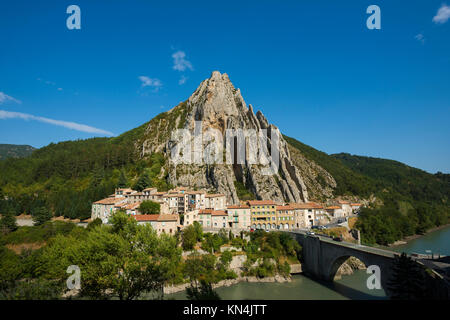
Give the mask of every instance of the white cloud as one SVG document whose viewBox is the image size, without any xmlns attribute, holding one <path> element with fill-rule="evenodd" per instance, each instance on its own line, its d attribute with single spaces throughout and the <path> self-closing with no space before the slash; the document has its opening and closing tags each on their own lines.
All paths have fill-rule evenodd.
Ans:
<svg viewBox="0 0 450 320">
<path fill-rule="evenodd" d="M 193 70 L 193 68 L 191 62 L 185 59 L 186 55 L 185 52 L 181 51 L 178 51 L 171 55 L 174 60 L 174 64 L 173 69 L 176 70 L 181 71 L 185 71 L 186 69 Z"/>
<path fill-rule="evenodd" d="M 443 4 L 438 10 L 436 14 L 433 18 L 432 21 L 437 24 L 442 24 L 447 22 L 450 18 L 450 6 L 448 6 L 445 4 Z"/>
<path fill-rule="evenodd" d="M 159 79 L 155 78 L 153 78 L 153 79 L 146 76 L 138 76 L 139 80 L 142 82 L 141 85 L 143 87 L 151 87 L 155 88 L 155 91 L 158 91 L 161 86 L 162 88 L 162 83 Z"/>
<path fill-rule="evenodd" d="M 92 133 L 110 136 L 115 136 L 111 132 L 100 129 L 86 125 L 72 122 L 51 119 L 43 117 L 36 116 L 29 114 L 17 112 L 13 112 L 2 110 L 0 110 L 0 119 L 13 119 L 32 120 L 50 124 L 63 127 L 74 130 L 83 132 Z"/>
<path fill-rule="evenodd" d="M 0 92 L 0 104 L 2 104 L 6 102 L 14 102 L 20 104 L 21 102 L 21 101 L 14 98 L 2 92 Z"/>
<path fill-rule="evenodd" d="M 421 33 L 418 34 L 414 37 L 415 39 L 423 44 L 424 44 L 425 40 L 425 38 L 423 34 Z"/>
<path fill-rule="evenodd" d="M 183 75 L 182 75 L 178 83 L 180 84 L 178 85 L 181 85 L 185 83 L 186 83 L 187 79 L 189 78 L 187 77 Z"/>
</svg>

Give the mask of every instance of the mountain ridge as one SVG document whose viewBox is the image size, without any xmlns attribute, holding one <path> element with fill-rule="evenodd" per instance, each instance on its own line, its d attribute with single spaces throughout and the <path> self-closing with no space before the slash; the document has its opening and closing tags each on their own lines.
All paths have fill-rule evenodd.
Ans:
<svg viewBox="0 0 450 320">
<path fill-rule="evenodd" d="M 174 186 L 188 186 L 194 189 L 204 188 L 229 195 L 230 203 L 239 203 L 243 196 L 287 202 L 317 201 L 326 203 L 338 197 L 360 200 L 377 205 L 394 204 L 402 208 L 409 208 L 419 201 L 432 202 L 448 208 L 448 175 L 439 176 L 438 182 L 431 182 L 435 177 L 430 174 L 421 175 L 414 179 L 413 187 L 403 192 L 403 182 L 396 185 L 388 174 L 378 176 L 355 166 L 351 159 L 325 153 L 308 146 L 293 138 L 283 135 L 281 141 L 282 160 L 278 174 L 268 178 L 258 175 L 258 167 L 254 168 L 245 164 L 237 171 L 233 168 L 218 169 L 214 166 L 173 166 L 170 162 L 170 152 L 171 132 L 176 129 L 193 129 L 196 120 L 201 120 L 222 132 L 230 128 L 264 128 L 279 131 L 277 127 L 269 123 L 260 110 L 254 113 L 252 104 L 246 105 L 238 89 L 234 88 L 226 74 L 213 73 L 209 79 L 204 80 L 188 99 L 169 110 L 159 114 L 143 124 L 116 137 L 91 139 L 54 143 L 33 152 L 30 157 L 22 159 L 7 159 L 0 162 L 0 190 L 11 199 L 10 204 L 16 206 L 16 213 L 29 212 L 34 206 L 47 205 L 55 214 L 75 218 L 89 217 L 91 203 L 112 193 L 122 171 L 128 178 L 129 186 L 133 186 L 142 174 L 149 175 L 153 185 L 163 192 Z M 363 161 L 365 167 L 371 167 L 374 160 Z M 402 172 L 403 180 L 408 179 L 409 170 Z M 385 165 L 381 169 L 391 173 L 392 169 Z M 216 107 L 223 102 L 223 108 Z"/>
<path fill-rule="evenodd" d="M 29 156 L 36 148 L 33 147 L 29 145 L 4 144 L 0 144 L 0 160 L 2 160 L 8 158 L 21 158 Z"/>
</svg>

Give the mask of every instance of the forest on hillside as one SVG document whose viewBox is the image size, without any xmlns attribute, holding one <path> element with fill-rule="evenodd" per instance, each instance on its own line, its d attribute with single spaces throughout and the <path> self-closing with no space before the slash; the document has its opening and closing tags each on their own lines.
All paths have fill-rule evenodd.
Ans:
<svg viewBox="0 0 450 320">
<path fill-rule="evenodd" d="M 30 157 L 19 159 L 7 159 L 0 162 L 0 214 L 33 214 L 40 211 L 44 208 L 56 216 L 62 216 L 74 219 L 85 219 L 90 217 L 92 203 L 113 193 L 116 187 L 132 187 L 139 183 L 138 187 L 154 186 L 161 190 L 168 190 L 168 186 L 164 178 L 160 179 L 158 175 L 165 163 L 164 157 L 160 154 L 154 154 L 147 159 L 141 159 L 134 145 L 135 140 L 142 135 L 145 124 L 114 138 L 95 138 L 73 141 L 67 141 L 49 145 L 34 152 Z"/>
<path fill-rule="evenodd" d="M 376 243 L 386 245 L 395 241 L 414 234 L 421 234 L 433 227 L 449 223 L 450 217 L 450 175 L 441 173 L 431 174 L 396 161 L 384 159 L 352 155 L 344 153 L 330 155 L 317 150 L 294 139 L 285 136 L 286 140 L 294 147 L 298 149 L 308 158 L 316 162 L 331 174 L 338 184 L 334 195 L 347 196 L 356 196 L 367 199 L 372 196 L 379 200 L 382 204 L 362 209 L 356 227 L 361 231 L 363 242 L 370 244 Z"/>
<path fill-rule="evenodd" d="M 116 187 L 132 187 L 140 191 L 146 187 L 155 187 L 163 191 L 172 187 L 167 182 L 167 174 L 161 176 L 161 169 L 166 165 L 164 155 L 156 153 L 146 158 L 141 158 L 134 144 L 144 135 L 146 124 L 114 138 L 96 138 L 51 144 L 34 152 L 31 156 L 19 159 L 7 159 L 0 162 L 0 213 L 15 215 L 25 213 L 34 215 L 46 211 L 56 216 L 83 219 L 89 218 L 92 203 L 113 193 Z M 329 155 L 304 144 L 292 138 L 284 136 L 287 142 L 302 152 L 304 156 L 320 165 L 335 178 L 337 185 L 334 196 L 356 196 L 362 198 L 376 197 L 383 204 L 362 210 L 358 225 L 362 232 L 363 240 L 367 243 L 387 244 L 412 234 L 422 233 L 429 229 L 449 222 L 449 211 L 450 179 L 448 174 L 439 173 L 433 174 L 390 160 L 341 154 Z M 245 199 L 254 198 L 241 187 L 238 194 Z"/>
</svg>

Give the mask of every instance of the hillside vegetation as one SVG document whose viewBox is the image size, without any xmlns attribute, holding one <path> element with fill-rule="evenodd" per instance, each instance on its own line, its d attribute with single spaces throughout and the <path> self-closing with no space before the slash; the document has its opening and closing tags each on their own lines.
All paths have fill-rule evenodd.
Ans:
<svg viewBox="0 0 450 320">
<path fill-rule="evenodd" d="M 33 147 L 28 145 L 22 145 L 4 144 L 0 144 L 0 160 L 3 160 L 9 158 L 21 158 L 29 156 L 36 148 Z"/>
<path fill-rule="evenodd" d="M 386 245 L 410 235 L 423 233 L 433 227 L 449 223 L 450 213 L 449 199 L 450 195 L 450 175 L 441 173 L 431 174 L 396 161 L 384 159 L 352 155 L 344 153 L 329 155 L 302 143 L 292 138 L 284 137 L 292 146 L 298 149 L 309 159 L 314 161 L 334 176 L 337 184 L 334 195 L 351 196 L 356 196 L 364 198 L 374 197 L 381 201 L 382 205 L 373 205 L 369 208 L 362 208 L 356 227 L 361 230 L 363 242 L 370 244 L 376 243 Z"/>
<path fill-rule="evenodd" d="M 148 122 L 115 138 L 94 138 L 85 140 L 69 141 L 52 144 L 35 151 L 29 157 L 17 159 L 10 158 L 0 162 L 0 213 L 10 213 L 15 214 L 39 212 L 42 207 L 46 208 L 57 216 L 84 219 L 90 216 L 91 203 L 112 194 L 116 187 L 133 187 L 139 190 L 148 186 L 152 186 L 164 191 L 172 187 L 167 181 L 167 164 L 163 154 L 153 151 L 149 157 L 142 158 L 140 150 L 141 142 L 153 137 L 155 144 L 172 129 L 181 126 L 187 111 L 185 102 L 170 111 L 161 114 Z M 364 242 L 386 244 L 411 234 L 424 232 L 432 227 L 447 223 L 449 219 L 449 211 L 450 179 L 448 174 L 430 174 L 395 161 L 344 154 L 329 155 L 304 144 L 290 137 L 284 136 L 287 142 L 302 153 L 304 157 L 316 163 L 333 176 L 337 185 L 333 192 L 333 196 L 354 196 L 367 199 L 375 197 L 382 206 L 367 208 L 362 211 L 357 226 L 362 232 Z M 251 199 L 255 196 L 237 181 L 240 199 Z"/>
<path fill-rule="evenodd" d="M 0 213 L 31 214 L 39 208 L 44 207 L 49 209 L 57 216 L 85 219 L 89 217 L 92 203 L 113 193 L 116 187 L 131 187 L 140 180 L 145 182 L 147 186 L 154 186 L 161 190 L 167 190 L 170 186 L 159 175 L 165 162 L 161 154 L 154 153 L 149 157 L 142 159 L 135 144 L 145 135 L 145 130 L 149 123 L 146 123 L 117 137 L 109 138 L 94 138 L 82 140 L 54 143 L 35 151 L 30 157 L 19 159 L 7 159 L 0 162 Z M 164 113 L 149 122 L 163 117 Z"/>
</svg>

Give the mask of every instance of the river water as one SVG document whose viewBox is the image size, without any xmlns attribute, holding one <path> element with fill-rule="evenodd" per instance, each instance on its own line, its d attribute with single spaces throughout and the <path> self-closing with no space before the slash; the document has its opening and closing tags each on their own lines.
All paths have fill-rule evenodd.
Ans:
<svg viewBox="0 0 450 320">
<path fill-rule="evenodd" d="M 383 289 L 368 289 L 366 283 L 369 276 L 365 270 L 356 270 L 353 275 L 342 276 L 342 279 L 329 283 L 315 280 L 303 275 L 296 275 L 292 277 L 292 282 L 284 283 L 250 283 L 244 282 L 228 287 L 217 288 L 216 291 L 222 299 L 233 300 L 243 300 L 247 299 L 258 300 L 338 300 L 352 299 L 363 300 L 374 300 L 387 299 Z M 410 241 L 407 245 L 390 248 L 389 249 L 394 251 L 412 253 L 412 252 L 425 254 L 427 250 L 431 250 L 436 254 L 439 252 L 444 255 L 450 255 L 450 226 Z M 170 295 L 165 298 L 172 299 L 186 299 L 185 291 Z"/>
<path fill-rule="evenodd" d="M 399 252 L 414 253 L 427 254 L 431 254 L 425 251 L 430 250 L 436 257 L 439 253 L 442 255 L 450 256 L 450 226 L 445 227 L 445 228 L 431 232 L 419 238 L 409 241 L 407 244 L 390 248 L 389 249 Z"/>
</svg>

